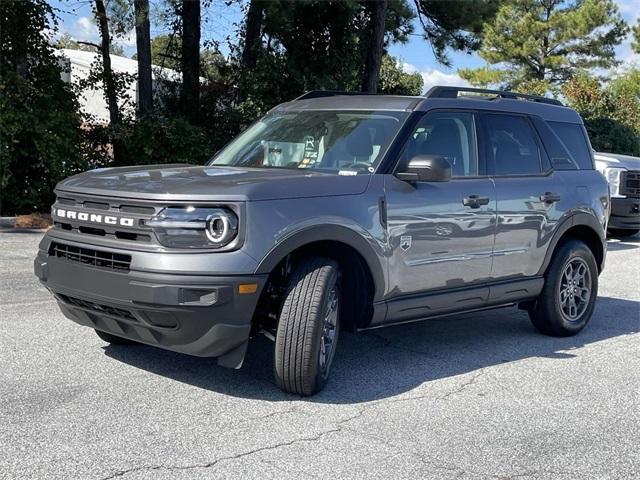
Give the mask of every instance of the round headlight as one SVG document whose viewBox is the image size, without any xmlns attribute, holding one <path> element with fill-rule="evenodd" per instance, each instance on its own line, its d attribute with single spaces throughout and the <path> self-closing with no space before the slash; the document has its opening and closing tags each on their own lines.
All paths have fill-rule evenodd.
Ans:
<svg viewBox="0 0 640 480">
<path fill-rule="evenodd" d="M 237 225 L 232 224 L 232 218 L 226 212 L 223 211 L 210 215 L 206 219 L 206 229 L 205 231 L 208 239 L 213 243 L 218 244 L 225 244 L 235 236 L 237 229 Z"/>
</svg>

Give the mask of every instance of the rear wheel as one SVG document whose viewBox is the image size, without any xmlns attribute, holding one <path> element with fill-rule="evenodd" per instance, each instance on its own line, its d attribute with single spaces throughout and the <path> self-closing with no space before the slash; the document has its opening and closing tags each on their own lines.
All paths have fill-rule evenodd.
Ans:
<svg viewBox="0 0 640 480">
<path fill-rule="evenodd" d="M 96 329 L 95 331 L 99 338 L 106 342 L 110 344 L 119 345 L 139 345 L 139 343 L 125 338 L 116 336 Z"/>
<path fill-rule="evenodd" d="M 310 257 L 301 260 L 291 275 L 279 318 L 274 351 L 274 372 L 276 381 L 279 387 L 288 392 L 306 396 L 315 394 L 323 388 L 328 379 L 338 340 L 340 309 L 340 273 L 338 265 L 332 260 L 322 257 Z"/>
<path fill-rule="evenodd" d="M 572 239 L 561 245 L 556 252 L 545 275 L 545 285 L 533 308 L 529 312 L 531 320 L 535 327 L 544 334 L 561 337 L 575 335 L 584 328 L 592 316 L 598 289 L 598 268 L 594 257 L 591 251 L 583 242 Z"/>
</svg>

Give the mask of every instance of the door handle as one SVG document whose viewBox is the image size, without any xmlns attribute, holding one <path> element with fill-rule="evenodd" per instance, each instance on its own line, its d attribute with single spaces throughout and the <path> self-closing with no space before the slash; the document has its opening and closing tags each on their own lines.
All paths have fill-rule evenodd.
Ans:
<svg viewBox="0 0 640 480">
<path fill-rule="evenodd" d="M 539 197 L 539 198 L 541 202 L 548 203 L 553 203 L 558 202 L 561 200 L 561 196 L 559 194 L 551 192 L 546 192 Z"/>
<path fill-rule="evenodd" d="M 482 205 L 487 205 L 490 201 L 489 197 L 484 197 L 477 195 L 469 195 L 463 199 L 463 205 L 472 208 L 478 208 Z"/>
</svg>

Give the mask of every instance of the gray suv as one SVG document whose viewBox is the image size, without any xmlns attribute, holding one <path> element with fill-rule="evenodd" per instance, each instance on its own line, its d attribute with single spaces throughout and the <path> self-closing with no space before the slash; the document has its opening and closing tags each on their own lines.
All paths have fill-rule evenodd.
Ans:
<svg viewBox="0 0 640 480">
<path fill-rule="evenodd" d="M 63 313 L 71 320 L 94 329 L 100 338 L 112 344 L 146 344 L 192 355 L 216 358 L 220 366 L 241 367 L 250 337 L 262 333 L 274 341 L 274 373 L 277 384 L 286 391 L 302 395 L 318 393 L 328 379 L 341 330 L 357 331 L 458 313 L 514 305 L 527 310 L 535 327 L 545 335 L 566 336 L 580 332 L 592 315 L 606 252 L 605 231 L 610 208 L 607 182 L 596 169 L 580 115 L 555 100 L 500 91 L 436 87 L 423 97 L 382 96 L 316 91 L 274 108 L 217 154 L 208 164 L 200 166 L 170 165 L 99 169 L 71 177 L 58 184 L 52 212 L 55 225 L 42 240 L 35 263 L 35 274 L 54 295 Z"/>
</svg>

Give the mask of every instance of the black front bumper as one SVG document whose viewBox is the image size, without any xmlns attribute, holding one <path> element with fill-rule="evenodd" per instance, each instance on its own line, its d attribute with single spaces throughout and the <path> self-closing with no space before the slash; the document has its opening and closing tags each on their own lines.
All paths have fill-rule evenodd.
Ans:
<svg viewBox="0 0 640 480">
<path fill-rule="evenodd" d="M 613 197 L 611 200 L 611 214 L 610 214 L 608 227 L 614 229 L 624 229 L 633 230 L 640 229 L 640 198 L 619 198 Z"/>
<path fill-rule="evenodd" d="M 186 354 L 207 357 L 217 357 L 222 365 L 236 368 L 241 365 L 251 328 L 251 321 L 267 275 L 235 276 L 198 276 L 152 273 L 137 271 L 113 271 L 52 256 L 41 250 L 35 261 L 34 268 L 36 276 L 55 296 L 62 311 L 69 319 L 86 326 L 139 342 Z M 255 293 L 239 294 L 239 284 L 258 284 Z"/>
</svg>

